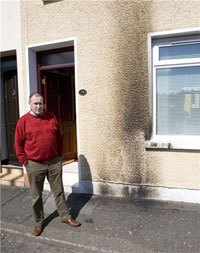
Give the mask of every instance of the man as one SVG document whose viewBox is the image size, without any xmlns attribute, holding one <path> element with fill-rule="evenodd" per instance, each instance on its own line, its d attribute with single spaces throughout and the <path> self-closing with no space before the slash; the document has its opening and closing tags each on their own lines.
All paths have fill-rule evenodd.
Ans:
<svg viewBox="0 0 200 253">
<path fill-rule="evenodd" d="M 16 127 L 15 138 L 15 150 L 20 163 L 21 163 L 25 166 L 28 176 L 32 198 L 32 205 L 35 222 L 35 226 L 33 230 L 33 235 L 37 236 L 40 235 L 43 229 L 44 214 L 42 196 L 44 181 L 46 175 L 50 185 L 51 189 L 54 195 L 56 206 L 62 222 L 75 227 L 82 225 L 77 221 L 72 219 L 70 215 L 69 210 L 66 204 L 62 180 L 62 169 L 61 158 L 63 151 L 63 135 L 59 124 L 54 114 L 43 110 L 43 98 L 39 93 L 35 93 L 29 96 L 29 100 L 30 112 L 27 113 L 19 119 Z"/>
</svg>

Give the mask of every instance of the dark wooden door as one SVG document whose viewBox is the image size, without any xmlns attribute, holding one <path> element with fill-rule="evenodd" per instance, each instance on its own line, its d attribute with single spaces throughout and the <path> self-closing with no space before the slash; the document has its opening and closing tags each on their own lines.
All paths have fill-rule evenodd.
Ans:
<svg viewBox="0 0 200 253">
<path fill-rule="evenodd" d="M 51 111 L 55 114 L 61 125 L 63 130 L 64 136 L 64 160 L 77 159 L 77 148 L 76 129 L 75 106 L 74 82 L 73 77 L 69 76 L 62 76 L 61 74 L 57 73 L 46 72 L 43 76 L 44 92 L 45 105 L 47 110 Z"/>
<path fill-rule="evenodd" d="M 18 91 L 17 74 L 17 70 L 11 70 L 3 73 L 3 80 L 5 95 L 6 116 L 7 133 L 8 143 L 9 162 L 14 163 L 19 163 L 14 150 L 14 138 L 16 125 L 19 117 L 18 100 Z"/>
</svg>

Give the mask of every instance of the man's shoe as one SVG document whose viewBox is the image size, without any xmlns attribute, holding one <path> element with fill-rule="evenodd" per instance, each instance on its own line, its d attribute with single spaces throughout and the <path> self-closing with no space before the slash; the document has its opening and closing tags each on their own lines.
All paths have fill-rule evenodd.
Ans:
<svg viewBox="0 0 200 253">
<path fill-rule="evenodd" d="M 82 224 L 77 221 L 72 219 L 68 219 L 70 220 L 62 221 L 62 222 L 67 224 L 73 227 L 77 227 L 81 225 Z"/>
<path fill-rule="evenodd" d="M 42 233 L 43 229 L 43 227 L 41 226 L 35 226 L 33 230 L 33 234 L 34 236 L 38 236 Z"/>
</svg>

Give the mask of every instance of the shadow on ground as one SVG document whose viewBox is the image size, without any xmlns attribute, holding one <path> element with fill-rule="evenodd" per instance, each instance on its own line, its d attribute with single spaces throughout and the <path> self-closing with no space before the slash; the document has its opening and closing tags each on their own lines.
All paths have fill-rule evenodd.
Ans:
<svg viewBox="0 0 200 253">
<path fill-rule="evenodd" d="M 92 194 L 77 194 L 73 193 L 69 195 L 66 202 L 68 207 L 70 210 L 71 215 L 72 219 L 76 219 L 78 216 L 81 210 L 87 203 L 91 198 L 92 196 Z M 56 209 L 55 211 L 46 218 L 45 217 L 44 223 L 44 227 L 48 226 L 49 223 L 55 218 L 59 216 L 59 215 Z"/>
</svg>

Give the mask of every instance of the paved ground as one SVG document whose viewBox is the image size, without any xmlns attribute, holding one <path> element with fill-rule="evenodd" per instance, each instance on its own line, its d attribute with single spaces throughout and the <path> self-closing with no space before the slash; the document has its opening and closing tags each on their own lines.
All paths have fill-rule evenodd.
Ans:
<svg viewBox="0 0 200 253">
<path fill-rule="evenodd" d="M 200 205 L 172 202 L 164 202 L 141 200 L 134 200 L 130 198 L 116 198 L 101 196 L 101 197 L 79 194 L 71 194 L 67 196 L 67 203 L 71 208 L 74 216 L 82 223 L 82 227 L 73 228 L 60 222 L 54 203 L 53 198 L 50 192 L 44 192 L 45 214 L 46 212 L 45 228 L 41 236 L 35 237 L 31 235 L 33 226 L 33 222 L 31 212 L 31 202 L 29 189 L 9 186 L 1 186 L 1 253 L 15 252 L 19 253 L 30 252 L 28 253 L 37 252 L 47 253 L 70 252 L 80 253 L 101 252 L 109 253 L 118 252 L 130 253 L 155 252 L 172 252 L 200 253 Z"/>
</svg>

